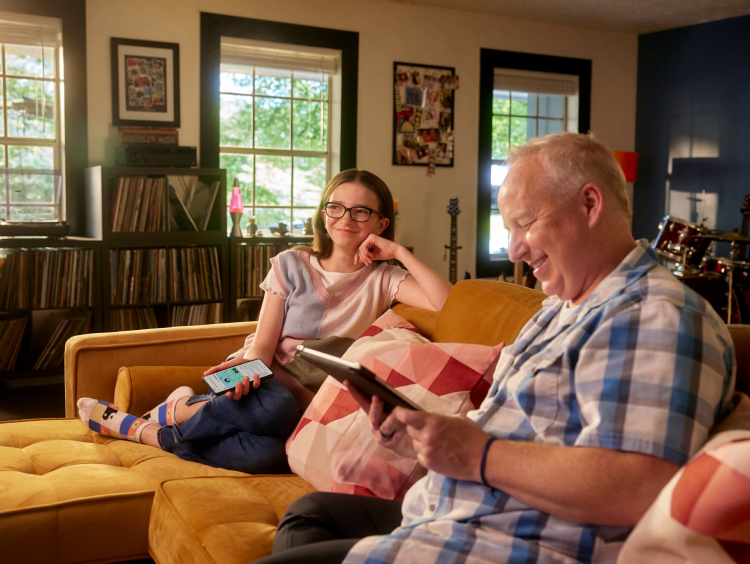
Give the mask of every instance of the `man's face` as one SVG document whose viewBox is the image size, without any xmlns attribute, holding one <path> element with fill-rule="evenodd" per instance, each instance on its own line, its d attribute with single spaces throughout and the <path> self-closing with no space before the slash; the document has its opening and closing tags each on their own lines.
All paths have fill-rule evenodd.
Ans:
<svg viewBox="0 0 750 564">
<path fill-rule="evenodd" d="M 566 202 L 554 194 L 554 187 L 550 186 L 542 163 L 536 156 L 520 158 L 512 167 L 498 196 L 498 204 L 506 227 L 511 235 L 509 255 L 512 262 L 523 261 L 532 266 L 535 277 L 541 282 L 544 293 L 565 300 L 575 300 L 587 293 L 591 279 L 587 273 L 586 240 L 590 233 L 584 206 L 573 202 Z"/>
</svg>

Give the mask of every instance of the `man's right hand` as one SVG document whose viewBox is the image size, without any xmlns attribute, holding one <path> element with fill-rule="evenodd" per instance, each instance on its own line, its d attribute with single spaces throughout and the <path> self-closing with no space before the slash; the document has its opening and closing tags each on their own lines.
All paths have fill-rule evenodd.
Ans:
<svg viewBox="0 0 750 564">
<path fill-rule="evenodd" d="M 390 414 L 384 418 L 384 405 L 381 399 L 376 396 L 368 397 L 359 389 L 345 380 L 344 385 L 350 394 L 360 406 L 368 415 L 371 425 L 372 432 L 379 444 L 405 457 L 417 459 L 417 454 L 413 447 L 412 440 L 408 435 L 406 425 L 402 425 L 394 415 Z"/>
</svg>

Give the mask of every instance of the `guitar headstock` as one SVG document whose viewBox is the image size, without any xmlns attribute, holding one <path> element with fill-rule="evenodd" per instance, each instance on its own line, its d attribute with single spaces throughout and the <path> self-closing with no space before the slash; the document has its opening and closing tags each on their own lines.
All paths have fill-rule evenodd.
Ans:
<svg viewBox="0 0 750 564">
<path fill-rule="evenodd" d="M 447 209 L 449 215 L 456 217 L 460 212 L 458 204 L 458 198 L 452 198 L 454 199 L 450 199 L 450 202 Z"/>
<path fill-rule="evenodd" d="M 746 214 L 750 213 L 750 194 L 749 194 L 745 196 L 745 197 L 743 205 L 741 209 L 741 213 Z"/>
</svg>

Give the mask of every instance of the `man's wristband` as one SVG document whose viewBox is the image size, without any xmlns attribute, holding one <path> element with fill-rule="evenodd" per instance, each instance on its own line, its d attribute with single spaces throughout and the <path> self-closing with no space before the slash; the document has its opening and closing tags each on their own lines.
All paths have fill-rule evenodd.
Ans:
<svg viewBox="0 0 750 564">
<path fill-rule="evenodd" d="M 493 487 L 487 482 L 485 474 L 485 469 L 487 457 L 491 444 L 498 439 L 495 437 L 490 437 L 485 445 L 481 458 L 480 465 L 480 475 L 482 483 L 487 487 L 490 488 Z"/>
</svg>

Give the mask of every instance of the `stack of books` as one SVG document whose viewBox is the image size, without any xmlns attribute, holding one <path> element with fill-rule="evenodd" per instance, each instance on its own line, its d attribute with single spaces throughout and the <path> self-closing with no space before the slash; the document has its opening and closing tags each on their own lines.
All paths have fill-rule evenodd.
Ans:
<svg viewBox="0 0 750 564">
<path fill-rule="evenodd" d="M 15 250 L 11 251 L 7 251 L 4 256 L 0 255 L 0 309 L 16 309 L 29 307 L 28 260 L 28 253 L 24 250 Z"/>
<path fill-rule="evenodd" d="M 262 297 L 263 293 L 259 286 L 262 281 L 266 278 L 271 266 L 271 258 L 290 247 L 284 245 L 246 245 L 237 248 L 238 254 L 238 275 L 236 279 L 238 297 L 246 298 L 257 297 Z"/>
<path fill-rule="evenodd" d="M 167 226 L 166 215 L 167 211 L 166 202 L 166 195 L 167 179 L 163 177 L 154 177 L 134 176 L 116 178 L 112 191 L 112 221 L 111 228 L 112 232 L 152 232 L 165 231 Z"/>
<path fill-rule="evenodd" d="M 117 305 L 147 304 L 165 302 L 167 298 L 167 273 L 166 264 L 167 248 L 155 248 L 153 249 L 128 249 L 110 250 L 110 273 L 112 304 Z"/>
<path fill-rule="evenodd" d="M 221 323 L 221 315 L 222 303 L 209 303 L 202 304 L 175 306 L 172 311 L 172 315 L 171 326 L 188 326 L 203 325 Z"/>
<path fill-rule="evenodd" d="M 33 367 L 34 370 L 42 370 L 48 368 L 55 368 L 63 365 L 65 344 L 69 338 L 89 332 L 92 318 L 92 310 L 73 309 L 61 312 L 55 312 L 50 315 L 38 335 L 36 349 L 42 348 Z"/>
<path fill-rule="evenodd" d="M 33 250 L 34 280 L 34 287 L 32 307 L 37 308 L 93 307 L 93 277 L 94 249 L 60 249 L 58 250 Z"/>
<path fill-rule="evenodd" d="M 169 261 L 171 285 L 170 290 L 170 301 L 222 300 L 221 277 L 217 247 L 183 247 L 169 249 Z"/>
<path fill-rule="evenodd" d="M 28 315 L 12 316 L 7 315 L 0 319 L 0 372 L 10 371 L 15 368 L 28 319 Z"/>
<path fill-rule="evenodd" d="M 121 331 L 157 328 L 158 326 L 155 314 L 153 308 L 148 307 L 146 308 L 137 308 L 113 309 L 111 323 L 113 331 Z"/>
</svg>

